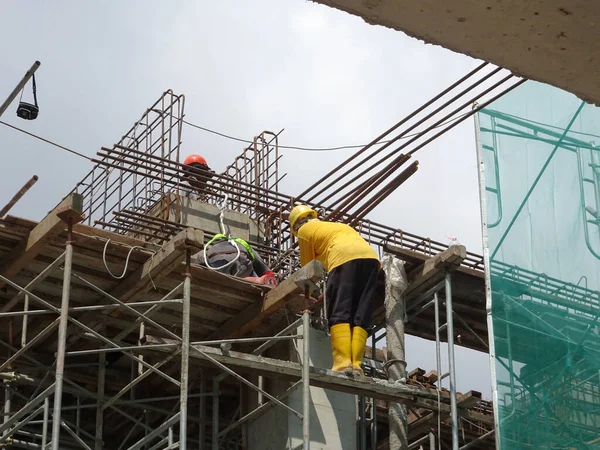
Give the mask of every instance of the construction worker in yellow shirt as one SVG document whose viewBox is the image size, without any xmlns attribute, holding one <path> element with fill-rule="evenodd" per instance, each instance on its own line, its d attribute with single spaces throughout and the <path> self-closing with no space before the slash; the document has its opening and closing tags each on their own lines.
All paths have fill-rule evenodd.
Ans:
<svg viewBox="0 0 600 450">
<path fill-rule="evenodd" d="M 318 259 L 329 273 L 326 290 L 328 309 L 328 324 L 330 329 L 333 361 L 332 370 L 357 375 L 364 375 L 361 366 L 371 320 L 376 291 L 377 277 L 381 266 L 376 253 L 357 231 L 345 224 L 318 220 L 316 211 L 305 205 L 298 205 L 293 208 L 289 216 L 290 226 L 293 234 L 298 238 L 300 254 L 300 263 L 302 267 L 313 259 Z"/>
</svg>

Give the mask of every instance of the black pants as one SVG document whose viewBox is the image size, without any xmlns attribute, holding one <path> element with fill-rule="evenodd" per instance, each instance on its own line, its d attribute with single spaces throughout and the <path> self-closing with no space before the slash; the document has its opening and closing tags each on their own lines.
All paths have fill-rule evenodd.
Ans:
<svg viewBox="0 0 600 450">
<path fill-rule="evenodd" d="M 370 328 L 374 302 L 376 294 L 377 278 L 380 263 L 375 259 L 359 259 L 347 262 L 337 267 L 329 273 L 327 285 L 328 320 L 330 327 L 340 323 L 350 323 L 351 327 L 356 326 L 366 329 Z"/>
</svg>

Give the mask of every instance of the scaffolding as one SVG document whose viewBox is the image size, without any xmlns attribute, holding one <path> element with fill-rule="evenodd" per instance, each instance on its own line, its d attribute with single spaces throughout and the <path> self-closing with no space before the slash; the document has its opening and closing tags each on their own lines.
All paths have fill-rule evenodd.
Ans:
<svg viewBox="0 0 600 450">
<path fill-rule="evenodd" d="M 488 448 L 493 419 L 475 392 L 459 395 L 456 389 L 454 338 L 459 333 L 469 348 L 486 350 L 485 308 L 473 304 L 469 295 L 479 296 L 484 281 L 482 256 L 366 219 L 366 215 L 414 173 L 417 165 L 398 171 L 410 157 L 398 157 L 365 181 L 359 177 L 323 197 L 334 171 L 298 198 L 279 192 L 279 133 L 262 132 L 223 173 L 194 173 L 205 182 L 200 193 L 186 182 L 186 169 L 180 162 L 185 98 L 168 90 L 152 105 L 116 145 L 101 148 L 92 171 L 39 224 L 10 216 L 1 222 L 0 282 L 4 287 L 0 317 L 8 339 L 0 342 L 7 352 L 1 359 L 0 374 L 4 384 L 4 419 L 0 429 L 0 443 L 20 448 L 87 449 L 244 448 L 248 424 L 272 407 L 281 407 L 303 421 L 303 448 L 310 446 L 310 385 L 359 396 L 359 449 L 379 448 L 377 401 L 405 404 L 414 420 L 409 425 L 412 449 L 426 441 L 441 446 L 443 426 L 450 431 L 451 448 Z M 323 305 L 308 306 L 306 288 L 322 282 L 323 272 L 313 263 L 299 271 L 295 240 L 288 230 L 286 212 L 298 201 L 312 202 L 325 217 L 353 224 L 368 241 L 404 260 L 410 274 L 406 300 L 406 332 L 436 341 L 437 379 L 427 386 L 413 378 L 393 383 L 385 375 L 356 380 L 307 363 L 308 331 L 322 323 L 317 316 Z M 252 244 L 277 271 L 282 283 L 274 289 L 236 279 L 192 264 L 192 258 L 210 238 L 211 229 L 188 225 L 183 218 L 185 199 L 197 196 L 206 205 L 226 208 L 247 216 L 257 229 Z M 468 117 L 462 112 L 474 99 L 498 99 L 497 91 L 512 75 L 491 84 L 499 69 L 492 70 L 439 107 L 435 102 L 484 68 L 483 64 L 373 142 L 381 139 L 430 107 L 428 116 L 405 128 L 392 143 L 422 126 L 418 136 L 376 160 L 368 154 L 373 170 L 411 144 L 411 154 Z M 262 356 L 280 342 L 302 340 L 304 356 L 300 363 Z M 377 305 L 372 334 L 372 356 L 377 342 L 385 337 L 383 305 Z M 283 393 L 273 395 L 256 377 L 280 378 L 293 384 Z M 284 399 L 301 386 L 303 411 L 293 411 Z M 481 91 L 441 119 L 437 114 L 460 101 L 473 89 Z M 441 342 L 448 343 L 449 368 L 442 375 Z M 249 391 L 269 400 L 247 408 Z M 125 267 L 121 276 L 110 273 L 109 267 Z M 225 398 L 240 406 L 224 408 Z M 468 444 L 464 433 L 472 425 L 473 429 Z M 388 176 L 393 178 L 379 190 L 375 190 Z M 449 390 L 442 388 L 442 380 L 449 379 Z M 453 287 L 468 286 L 453 295 Z"/>
<path fill-rule="evenodd" d="M 531 81 L 494 107 L 481 110 L 476 121 L 485 245 L 488 284 L 488 322 L 493 370 L 497 444 L 514 448 L 549 447 L 598 449 L 600 386 L 598 380 L 600 353 L 597 324 L 600 316 L 600 296 L 597 276 L 600 244 L 597 212 L 600 198 L 598 171 L 599 150 L 594 141 L 599 118 L 598 109 L 563 91 Z"/>
</svg>

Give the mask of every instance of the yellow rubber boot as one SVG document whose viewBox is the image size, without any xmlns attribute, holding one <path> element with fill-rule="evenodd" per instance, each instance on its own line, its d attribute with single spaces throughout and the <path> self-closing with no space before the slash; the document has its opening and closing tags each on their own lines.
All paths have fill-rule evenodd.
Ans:
<svg viewBox="0 0 600 450">
<path fill-rule="evenodd" d="M 351 331 L 349 322 L 334 325 L 330 328 L 333 362 L 332 371 L 336 371 L 352 373 L 351 344 Z"/>
<path fill-rule="evenodd" d="M 368 333 L 366 330 L 358 326 L 354 326 L 352 330 L 351 352 L 352 360 L 352 368 L 355 375 L 365 376 L 361 366 L 363 360 Z"/>
</svg>

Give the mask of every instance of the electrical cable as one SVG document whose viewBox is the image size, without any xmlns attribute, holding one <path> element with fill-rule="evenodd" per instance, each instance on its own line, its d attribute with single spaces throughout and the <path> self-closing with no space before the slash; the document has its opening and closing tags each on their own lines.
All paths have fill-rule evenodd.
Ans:
<svg viewBox="0 0 600 450">
<path fill-rule="evenodd" d="M 39 136 L 17 127 L 2 121 L 0 121 L 0 124 L 4 125 L 26 134 L 61 149 L 91 161 L 92 161 L 92 158 L 73 150 L 46 139 Z"/>
<path fill-rule="evenodd" d="M 219 208 L 220 209 L 219 220 L 220 227 L 222 235 L 226 236 L 227 241 L 231 243 L 237 252 L 236 257 L 224 265 L 216 267 L 211 266 L 208 260 L 206 253 L 206 249 L 212 244 L 215 239 L 214 237 L 204 246 L 203 250 L 204 262 L 208 268 L 214 271 L 220 271 L 231 266 L 239 259 L 241 255 L 241 251 L 239 246 L 235 240 L 230 235 L 225 233 L 224 216 L 224 212 L 227 206 L 228 194 L 225 194 L 225 197 Z"/>
<path fill-rule="evenodd" d="M 137 248 L 144 250 L 149 250 L 145 248 L 140 246 L 132 246 L 127 255 L 123 272 L 120 276 L 114 275 L 108 267 L 106 259 L 106 251 L 108 246 L 112 239 L 108 239 L 105 244 L 102 256 L 104 265 L 106 270 L 113 278 L 118 279 L 123 279 L 126 274 L 128 268 L 129 262 L 130 257 L 133 251 Z"/>
<path fill-rule="evenodd" d="M 278 148 L 283 149 L 320 152 L 323 151 L 333 151 L 347 149 L 363 148 L 367 144 L 358 144 L 354 145 L 348 145 L 333 147 L 316 148 L 295 146 L 278 145 Z M 248 144 L 254 144 L 254 141 L 247 140 L 216 131 L 197 125 L 185 120 L 181 120 L 185 124 L 203 131 L 217 135 L 224 138 Z M 461 118 L 470 113 L 464 113 L 432 128 L 432 129 L 441 127 Z M 414 133 L 401 137 L 400 139 L 406 139 L 417 136 L 422 133 Z M 382 145 L 399 139 L 392 139 L 394 140 L 386 140 L 378 142 L 377 145 Z"/>
</svg>

